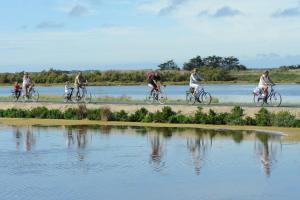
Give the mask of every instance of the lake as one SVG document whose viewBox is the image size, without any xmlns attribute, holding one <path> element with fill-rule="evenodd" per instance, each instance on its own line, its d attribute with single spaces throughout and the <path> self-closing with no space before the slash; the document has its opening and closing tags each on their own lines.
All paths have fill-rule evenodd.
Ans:
<svg viewBox="0 0 300 200">
<path fill-rule="evenodd" d="M 252 103 L 253 101 L 252 91 L 256 86 L 256 84 L 226 84 L 222 85 L 203 85 L 206 90 L 211 93 L 212 96 L 218 98 L 221 103 Z M 147 86 L 92 86 L 88 88 L 94 96 L 101 97 L 120 97 L 124 96 L 129 97 L 133 100 L 140 100 L 145 99 L 146 93 L 148 90 Z M 300 98 L 300 84 L 288 84 L 284 85 L 279 85 L 274 88 L 281 93 L 283 99 L 283 103 L 298 103 Z M 165 88 L 165 91 L 170 99 L 185 99 L 185 91 L 189 88 L 186 86 L 178 86 L 170 85 Z M 63 96 L 64 90 L 63 86 L 58 87 L 38 87 L 37 88 L 40 94 L 59 95 Z M 5 96 L 10 95 L 11 87 L 0 87 L 0 96 Z"/>
<path fill-rule="evenodd" d="M 299 188 L 300 172 L 300 146 L 299 141 L 287 142 L 281 136 L 245 131 L 206 130 L 198 129 L 117 127 L 102 126 L 44 127 L 34 126 L 22 127 L 1 125 L 0 130 L 0 189 L 1 199 L 18 200 L 94 200 L 103 199 L 158 200 L 162 199 L 183 200 L 211 199 L 266 200 L 298 199 L 300 194 Z"/>
</svg>

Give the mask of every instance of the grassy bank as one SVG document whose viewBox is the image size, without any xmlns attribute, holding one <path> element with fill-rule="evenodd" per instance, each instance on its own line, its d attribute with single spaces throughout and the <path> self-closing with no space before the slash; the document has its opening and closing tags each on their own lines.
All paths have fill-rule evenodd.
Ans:
<svg viewBox="0 0 300 200">
<path fill-rule="evenodd" d="M 141 108 L 132 113 L 129 113 L 123 110 L 112 111 L 107 107 L 103 107 L 95 109 L 89 109 L 83 104 L 65 110 L 59 109 L 49 109 L 45 107 L 37 107 L 29 110 L 12 108 L 13 109 L 0 110 L 0 118 L 21 118 L 52 119 L 81 120 L 110 121 L 131 122 L 154 123 L 188 124 L 200 124 L 223 125 L 254 126 L 265 126 L 288 127 L 300 127 L 300 120 L 294 115 L 287 111 L 282 111 L 275 113 L 270 112 L 264 108 L 260 109 L 253 117 L 245 116 L 244 111 L 241 107 L 237 106 L 233 108 L 230 112 L 224 112 L 218 113 L 211 109 L 207 112 L 204 112 L 202 108 L 199 107 L 195 113 L 189 115 L 183 114 L 180 111 L 176 112 L 167 106 L 162 108 L 162 110 L 151 112 L 144 108 Z"/>
</svg>

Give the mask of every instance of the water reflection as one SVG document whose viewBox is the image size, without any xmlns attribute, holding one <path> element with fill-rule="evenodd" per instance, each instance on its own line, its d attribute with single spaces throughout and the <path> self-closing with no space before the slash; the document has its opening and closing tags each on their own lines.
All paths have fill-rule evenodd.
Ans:
<svg viewBox="0 0 300 200">
<path fill-rule="evenodd" d="M 14 142 L 17 150 L 21 150 L 23 148 L 26 152 L 36 150 L 32 148 L 35 147 L 38 139 L 37 134 L 41 130 L 45 131 L 49 129 L 57 133 L 64 130 L 64 137 L 65 143 L 61 144 L 71 151 L 70 152 L 74 151 L 76 156 L 79 161 L 85 160 L 89 152 L 88 147 L 96 145 L 101 145 L 101 140 L 99 144 L 93 144 L 92 137 L 113 135 L 116 133 L 133 138 L 137 135 L 142 136 L 142 140 L 148 138 L 149 146 L 144 147 L 151 150 L 147 155 L 151 158 L 147 158 L 152 168 L 156 171 L 161 171 L 165 169 L 167 164 L 171 166 L 172 164 L 167 159 L 166 151 L 169 144 L 175 141 L 179 141 L 184 148 L 188 150 L 195 175 L 200 175 L 205 163 L 209 159 L 209 155 L 214 152 L 214 142 L 222 140 L 224 138 L 237 144 L 242 144 L 245 140 L 249 141 L 253 141 L 255 152 L 259 159 L 260 166 L 262 166 L 265 175 L 269 177 L 274 166 L 277 161 L 277 155 L 281 148 L 280 138 L 264 134 L 255 134 L 251 131 L 239 131 L 217 130 L 190 129 L 178 128 L 156 128 L 134 127 L 122 127 L 100 126 L 67 126 L 63 129 L 60 127 L 51 128 L 43 127 L 14 127 L 13 130 Z M 114 137 L 104 137 L 108 140 Z M 124 152 L 126 155 L 126 142 Z M 177 137 L 182 137 L 179 140 Z"/>
<path fill-rule="evenodd" d="M 66 144 L 67 148 L 71 148 L 75 145 L 76 150 L 77 154 L 78 160 L 83 161 L 85 157 L 84 149 L 87 147 L 88 143 L 88 127 L 86 126 L 81 126 L 77 127 L 66 127 L 66 134 L 65 132 Z"/>
<path fill-rule="evenodd" d="M 193 164 L 194 165 L 195 173 L 196 175 L 200 175 L 200 171 L 202 166 L 202 162 L 204 162 L 208 149 L 212 146 L 212 142 L 211 137 L 209 138 L 205 138 L 203 134 L 201 134 L 195 137 L 196 138 L 191 137 L 187 139 L 187 148 L 189 151 L 191 155 Z"/>
<path fill-rule="evenodd" d="M 275 166 L 273 165 L 277 162 L 277 158 L 276 160 L 278 150 L 281 150 L 281 144 L 278 140 L 275 144 L 274 142 L 275 138 L 273 136 L 273 138 L 267 135 L 259 134 L 255 136 L 257 138 L 259 142 L 257 143 L 256 143 L 255 147 L 257 155 L 260 157 L 261 165 L 266 176 L 269 177 L 271 174 L 271 169 Z"/>
<path fill-rule="evenodd" d="M 25 151 L 30 151 L 35 144 L 36 140 L 36 137 L 34 133 L 33 135 L 32 128 L 33 127 L 29 127 L 23 128 L 16 127 L 13 129 L 13 133 L 15 140 L 16 148 L 19 149 L 21 144 L 22 144 Z"/>
<path fill-rule="evenodd" d="M 163 161 L 164 147 L 160 134 L 153 134 L 155 135 L 150 135 L 151 149 L 150 159 L 150 163 L 154 168 L 154 170 L 159 171 L 165 166 L 165 162 Z"/>
</svg>

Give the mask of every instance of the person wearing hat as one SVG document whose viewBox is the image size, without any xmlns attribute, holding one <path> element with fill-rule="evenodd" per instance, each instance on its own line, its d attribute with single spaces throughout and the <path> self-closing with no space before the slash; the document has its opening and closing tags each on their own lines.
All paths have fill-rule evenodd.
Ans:
<svg viewBox="0 0 300 200">
<path fill-rule="evenodd" d="M 29 96 L 28 95 L 28 93 L 31 89 L 31 79 L 28 73 L 29 72 L 24 72 L 23 81 L 23 85 L 22 83 L 25 93 L 25 97 Z"/>
<path fill-rule="evenodd" d="M 258 88 L 262 90 L 264 94 L 265 100 L 266 101 L 268 97 L 268 86 L 271 85 L 275 85 L 275 84 L 272 80 L 269 75 L 269 71 L 267 70 L 265 71 L 264 71 L 260 78 L 259 85 L 258 83 Z"/>
<path fill-rule="evenodd" d="M 199 83 L 199 81 L 203 80 L 201 76 L 197 73 L 197 69 L 195 68 L 194 68 L 191 73 L 190 80 L 190 85 L 189 83 L 190 89 L 192 89 L 194 97 L 196 94 L 196 93 L 198 90 L 200 86 Z"/>
</svg>

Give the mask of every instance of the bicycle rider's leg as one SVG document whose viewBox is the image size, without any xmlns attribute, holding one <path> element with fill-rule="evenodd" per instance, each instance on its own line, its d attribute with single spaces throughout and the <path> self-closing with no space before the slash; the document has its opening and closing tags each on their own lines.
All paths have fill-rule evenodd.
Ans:
<svg viewBox="0 0 300 200">
<path fill-rule="evenodd" d="M 267 101 L 268 95 L 268 86 L 263 86 L 262 88 L 264 95 L 264 101 Z"/>
<path fill-rule="evenodd" d="M 195 89 L 194 90 L 194 91 L 192 95 L 195 96 L 199 88 L 199 85 L 197 84 L 190 84 L 190 87 Z"/>
<path fill-rule="evenodd" d="M 149 83 L 148 85 L 149 89 L 149 96 L 152 96 L 154 89 L 155 89 L 153 85 Z"/>
<path fill-rule="evenodd" d="M 77 99 L 80 95 L 80 86 L 79 85 L 75 85 L 76 89 L 76 97 Z"/>
</svg>

